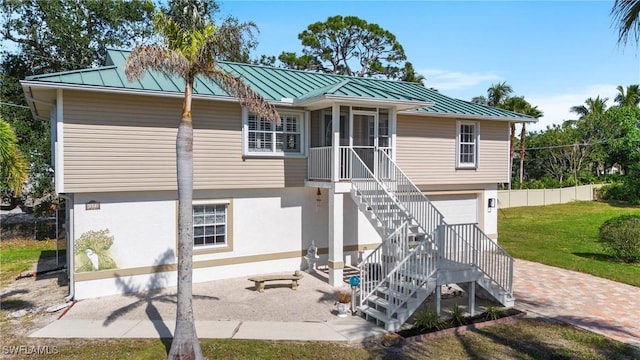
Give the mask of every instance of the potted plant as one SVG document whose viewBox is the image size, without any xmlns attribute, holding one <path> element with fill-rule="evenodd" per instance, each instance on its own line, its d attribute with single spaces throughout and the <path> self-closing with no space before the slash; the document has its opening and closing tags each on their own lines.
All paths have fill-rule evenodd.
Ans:
<svg viewBox="0 0 640 360">
<path fill-rule="evenodd" d="M 342 291 L 338 293 L 337 299 L 336 308 L 338 312 L 338 317 L 345 317 L 348 315 L 350 308 L 352 297 L 351 298 L 351 293 L 348 291 Z"/>
</svg>

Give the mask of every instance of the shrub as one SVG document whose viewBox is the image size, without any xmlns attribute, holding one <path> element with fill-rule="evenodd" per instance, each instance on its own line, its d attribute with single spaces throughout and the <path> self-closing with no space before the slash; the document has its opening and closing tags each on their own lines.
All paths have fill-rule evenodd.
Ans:
<svg viewBox="0 0 640 360">
<path fill-rule="evenodd" d="M 440 330 L 445 327 L 445 323 L 436 312 L 430 309 L 426 308 L 419 312 L 416 316 L 414 321 L 414 325 L 423 329 L 428 330 L 434 329 L 435 330 Z"/>
<path fill-rule="evenodd" d="M 506 309 L 502 308 L 503 307 L 488 305 L 485 309 L 485 318 L 489 320 L 495 320 L 502 317 L 507 313 Z"/>
<path fill-rule="evenodd" d="M 603 244 L 606 250 L 614 257 L 619 260 L 629 263 L 640 262 L 640 214 L 633 215 L 624 215 L 607 220 L 600 228 L 600 234 L 599 239 Z"/>
<path fill-rule="evenodd" d="M 598 190 L 598 198 L 604 200 L 610 200 L 627 201 L 628 198 L 627 189 L 623 183 L 618 182 L 606 185 Z"/>
<path fill-rule="evenodd" d="M 457 304 L 456 303 L 451 311 L 451 314 L 452 320 L 454 324 L 460 326 L 460 325 L 464 325 L 467 323 L 467 319 L 465 315 L 464 314 L 463 308 L 461 307 Z"/>
</svg>

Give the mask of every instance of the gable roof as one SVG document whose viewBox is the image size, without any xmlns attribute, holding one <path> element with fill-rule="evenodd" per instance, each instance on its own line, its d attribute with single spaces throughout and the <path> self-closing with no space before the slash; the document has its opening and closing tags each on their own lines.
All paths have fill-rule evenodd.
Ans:
<svg viewBox="0 0 640 360">
<path fill-rule="evenodd" d="M 346 103 L 387 103 L 406 113 L 474 118 L 487 118 L 499 120 L 534 122 L 535 118 L 517 113 L 448 97 L 437 92 L 415 83 L 338 75 L 228 62 L 218 62 L 221 68 L 241 78 L 265 99 L 276 104 L 319 108 L 337 100 Z M 23 86 L 32 87 L 39 87 L 100 89 L 115 91 L 153 92 L 181 94 L 184 90 L 184 81 L 178 77 L 169 77 L 157 72 L 149 72 L 139 81 L 129 82 L 124 73 L 124 64 L 131 51 L 117 50 L 108 50 L 106 65 L 102 67 L 31 76 L 22 81 Z M 213 82 L 198 76 L 194 83 L 193 93 L 195 97 L 233 98 Z"/>
</svg>

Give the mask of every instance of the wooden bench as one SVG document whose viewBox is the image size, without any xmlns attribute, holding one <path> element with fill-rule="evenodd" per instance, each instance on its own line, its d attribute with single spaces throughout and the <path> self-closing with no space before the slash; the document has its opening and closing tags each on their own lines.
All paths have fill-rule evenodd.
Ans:
<svg viewBox="0 0 640 360">
<path fill-rule="evenodd" d="M 253 281 L 255 283 L 255 287 L 258 292 L 264 292 L 264 283 L 270 281 L 282 281 L 291 280 L 291 290 L 297 290 L 298 284 L 298 280 L 302 279 L 303 275 L 297 271 L 292 275 L 267 275 L 255 276 L 248 279 L 249 281 Z"/>
</svg>

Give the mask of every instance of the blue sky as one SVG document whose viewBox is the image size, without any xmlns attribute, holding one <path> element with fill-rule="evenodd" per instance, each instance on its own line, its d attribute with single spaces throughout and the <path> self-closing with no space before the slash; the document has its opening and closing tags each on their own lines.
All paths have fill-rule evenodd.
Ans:
<svg viewBox="0 0 640 360">
<path fill-rule="evenodd" d="M 640 48 L 635 45 L 617 46 L 617 36 L 609 14 L 613 1 L 501 1 L 497 2 L 481 1 L 345 1 L 221 1 L 221 15 L 233 15 L 243 21 L 254 21 L 260 29 L 259 46 L 254 56 L 262 54 L 277 55 L 284 51 L 301 52 L 301 46 L 296 36 L 313 22 L 322 21 L 333 15 L 353 15 L 381 26 L 395 35 L 418 72 L 427 78 L 426 86 L 436 88 L 446 95 L 467 100 L 474 96 L 486 94 L 486 89 L 493 83 L 505 81 L 513 87 L 515 95 L 522 95 L 546 114 L 538 124 L 528 126 L 528 130 L 543 130 L 548 124 L 561 122 L 574 117 L 568 110 L 571 106 L 582 104 L 587 97 L 610 97 L 608 104 L 612 106 L 617 85 L 640 84 Z"/>
</svg>

